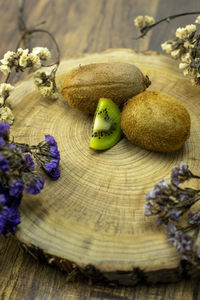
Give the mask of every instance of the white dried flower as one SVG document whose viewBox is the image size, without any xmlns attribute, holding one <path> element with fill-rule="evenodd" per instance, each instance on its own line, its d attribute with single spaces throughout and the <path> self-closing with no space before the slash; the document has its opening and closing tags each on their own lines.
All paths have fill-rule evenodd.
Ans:
<svg viewBox="0 0 200 300">
<path fill-rule="evenodd" d="M 185 68 L 183 71 L 183 75 L 185 76 L 189 75 L 189 68 Z"/>
<path fill-rule="evenodd" d="M 155 23 L 155 19 L 153 17 L 149 16 L 145 16 L 144 20 L 145 24 L 145 26 L 150 26 L 154 24 Z"/>
<path fill-rule="evenodd" d="M 49 50 L 47 49 L 49 48 L 43 47 L 35 47 L 34 49 L 33 47 L 32 53 L 38 56 L 40 56 L 38 57 L 42 60 L 47 60 L 51 58 L 51 54 Z"/>
<path fill-rule="evenodd" d="M 0 71 L 4 73 L 6 75 L 11 72 L 10 66 L 9 68 L 7 65 L 1 65 L 0 67 Z"/>
<path fill-rule="evenodd" d="M 186 63 L 180 63 L 179 65 L 179 69 L 183 70 L 184 69 L 188 67 L 188 64 Z"/>
<path fill-rule="evenodd" d="M 43 82 L 41 78 L 38 76 L 40 75 L 36 76 L 38 75 L 34 76 L 34 81 L 36 85 L 37 86 L 38 86 L 42 85 L 42 81 Z"/>
<path fill-rule="evenodd" d="M 10 108 L 6 106 L 4 108 L 4 106 L 0 108 L 0 122 L 6 122 L 10 124 L 12 124 L 14 120 L 14 116 Z"/>
<path fill-rule="evenodd" d="M 137 28 L 142 29 L 144 26 L 144 17 L 142 16 L 138 16 L 134 19 L 134 23 Z"/>
<path fill-rule="evenodd" d="M 189 41 L 190 40 L 186 40 L 183 45 L 184 45 L 184 46 L 186 49 L 193 48 L 196 46 Z"/>
<path fill-rule="evenodd" d="M 17 49 L 17 54 L 21 55 L 26 49 L 20 48 Z"/>
<path fill-rule="evenodd" d="M 0 60 L 1 63 L 5 65 L 9 64 L 10 60 L 12 60 L 15 54 L 15 52 L 11 51 L 7 51 L 4 55 L 3 59 Z"/>
<path fill-rule="evenodd" d="M 195 21 L 195 23 L 200 25 L 200 16 L 198 16 Z"/>
<path fill-rule="evenodd" d="M 190 35 L 196 31 L 196 25 L 192 24 L 188 25 L 186 27 L 182 28 L 179 27 L 176 31 L 176 37 L 178 37 L 180 39 L 185 39 L 190 37 Z"/>
<path fill-rule="evenodd" d="M 153 17 L 149 16 L 144 16 L 146 17 L 141 16 L 137 16 L 134 20 L 134 23 L 137 28 L 142 29 L 142 28 L 150 26 L 155 23 L 155 19 Z"/>
<path fill-rule="evenodd" d="M 193 33 L 196 31 L 196 25 L 192 24 L 188 25 L 184 28 L 186 29 L 188 33 L 188 37 Z"/>
<path fill-rule="evenodd" d="M 15 87 L 10 84 L 4 83 L 3 83 L 1 84 L 0 85 L 0 95 L 4 94 L 3 93 L 12 91 L 14 88 Z"/>
<path fill-rule="evenodd" d="M 167 42 L 167 41 L 161 44 L 161 48 L 165 51 L 166 51 L 167 54 L 169 54 L 173 51 L 172 44 Z"/>
<path fill-rule="evenodd" d="M 20 56 L 19 61 L 19 66 L 23 68 L 26 68 L 28 63 L 28 59 L 29 53 L 28 55 L 29 50 L 27 49 L 21 51 L 21 49 L 18 49 L 19 51 Z"/>
<path fill-rule="evenodd" d="M 28 56 L 28 60 L 29 58 L 31 62 L 33 67 L 38 68 L 42 67 L 41 66 L 41 63 L 40 58 L 36 55 L 32 53 L 31 52 Z"/>
<path fill-rule="evenodd" d="M 181 56 L 181 62 L 183 62 L 189 64 L 191 62 L 190 53 L 187 52 L 187 53 Z"/>
<path fill-rule="evenodd" d="M 40 92 L 44 97 L 51 97 L 52 99 L 56 99 L 60 96 L 59 95 L 57 92 L 55 81 L 55 72 L 52 71 L 50 74 L 44 73 L 46 72 L 36 71 L 34 74 L 34 82 L 36 86 Z"/>
<path fill-rule="evenodd" d="M 175 49 L 177 50 L 173 50 L 171 53 L 171 56 L 176 59 L 178 59 L 179 58 L 181 54 L 181 50 L 179 49 Z"/>
<path fill-rule="evenodd" d="M 38 87 L 40 92 L 44 97 L 48 97 L 52 95 L 53 87 L 53 83 L 51 82 L 49 86 L 42 86 Z"/>
<path fill-rule="evenodd" d="M 187 36 L 187 32 L 185 28 L 181 28 L 179 27 L 176 31 L 176 37 L 178 37 L 180 39 L 185 39 Z"/>
<path fill-rule="evenodd" d="M 4 103 L 4 98 L 0 96 L 0 105 L 1 107 Z"/>
</svg>

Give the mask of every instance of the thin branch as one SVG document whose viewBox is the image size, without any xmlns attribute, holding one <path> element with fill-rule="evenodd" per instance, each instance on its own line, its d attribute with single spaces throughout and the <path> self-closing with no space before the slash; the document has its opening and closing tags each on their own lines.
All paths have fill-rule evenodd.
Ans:
<svg viewBox="0 0 200 300">
<path fill-rule="evenodd" d="M 21 35 L 22 37 L 23 33 L 27 31 L 26 22 L 25 24 L 24 15 L 24 10 L 25 0 L 18 0 L 18 27 Z M 23 42 L 23 48 L 29 48 L 29 45 L 28 45 L 30 42 L 28 38 L 26 37 L 24 37 Z"/>
<path fill-rule="evenodd" d="M 40 32 L 47 34 L 51 39 L 54 43 L 56 47 L 57 55 L 57 59 L 55 63 L 51 65 L 57 64 L 55 65 L 59 65 L 60 61 L 60 52 L 58 44 L 53 35 L 48 31 L 44 29 L 29 29 L 31 30 L 26 30 L 22 36 L 21 37 L 16 47 L 16 52 L 19 47 L 21 43 L 24 39 L 25 37 L 35 33 L 42 33 Z"/>
<path fill-rule="evenodd" d="M 151 30 L 156 26 L 161 23 L 166 21 L 169 22 L 174 19 L 180 17 L 188 15 L 191 15 L 200 14 L 200 11 L 195 11 L 197 12 L 187 12 L 179 14 L 172 15 L 164 18 L 158 21 L 151 25 L 143 27 L 140 31 L 141 33 L 141 35 L 133 39 L 135 40 L 139 39 L 143 37 Z"/>
</svg>

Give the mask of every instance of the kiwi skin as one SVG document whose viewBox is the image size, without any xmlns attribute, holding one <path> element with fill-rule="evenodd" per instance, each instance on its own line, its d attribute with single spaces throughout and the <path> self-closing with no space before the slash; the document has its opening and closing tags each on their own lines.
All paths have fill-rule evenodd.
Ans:
<svg viewBox="0 0 200 300">
<path fill-rule="evenodd" d="M 130 99 L 124 107 L 121 116 L 121 128 L 128 139 L 134 144 L 149 150 L 161 152 L 170 152 L 175 151 L 181 148 L 190 135 L 191 122 L 189 113 L 183 105 L 173 98 L 163 93 L 155 91 L 145 91 Z"/>
<path fill-rule="evenodd" d="M 147 76 L 144 76 L 140 70 L 135 65 L 126 63 L 116 62 L 110 63 L 97 63 L 80 66 L 67 73 L 61 87 L 61 93 L 67 101 L 70 106 L 83 112 L 89 114 L 94 114 L 97 106 L 98 100 L 101 98 L 109 98 L 121 109 L 126 101 L 135 95 L 145 90 L 150 85 L 150 81 Z"/>
</svg>

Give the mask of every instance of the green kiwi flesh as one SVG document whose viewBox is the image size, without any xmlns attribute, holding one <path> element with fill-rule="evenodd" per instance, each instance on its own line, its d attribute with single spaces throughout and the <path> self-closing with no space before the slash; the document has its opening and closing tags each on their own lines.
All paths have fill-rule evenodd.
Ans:
<svg viewBox="0 0 200 300">
<path fill-rule="evenodd" d="M 120 125 L 120 111 L 118 107 L 112 100 L 104 98 L 100 98 L 98 102 L 97 108 L 94 116 L 91 133 L 90 138 L 89 147 L 95 150 L 104 150 L 110 148 L 116 144 L 120 139 L 122 133 Z"/>
</svg>

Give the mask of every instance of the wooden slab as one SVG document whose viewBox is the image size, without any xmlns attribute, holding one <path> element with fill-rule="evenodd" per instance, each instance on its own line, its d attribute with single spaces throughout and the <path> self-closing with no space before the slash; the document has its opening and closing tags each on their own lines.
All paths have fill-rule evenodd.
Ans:
<svg viewBox="0 0 200 300">
<path fill-rule="evenodd" d="M 146 74 L 150 77 L 152 84 L 149 88 L 167 93 L 181 102 L 189 111 L 192 123 L 191 132 L 191 137 L 180 151 L 173 153 L 157 153 L 144 150 L 132 144 L 125 137 L 113 148 L 103 152 L 96 152 L 88 148 L 90 130 L 92 118 L 70 108 L 62 97 L 56 102 L 41 96 L 35 89 L 31 77 L 19 84 L 13 93 L 10 102 L 13 107 L 16 118 L 12 131 L 16 141 L 35 144 L 44 139 L 44 134 L 51 134 L 57 140 L 61 155 L 61 178 L 56 182 L 47 179 L 44 189 L 41 194 L 34 196 L 25 195 L 20 209 L 22 220 L 16 235 L 19 240 L 33 256 L 44 258 L 50 263 L 70 272 L 75 268 L 88 275 L 102 281 L 130 285 L 134 285 L 141 281 L 152 282 L 167 282 L 179 280 L 185 272 L 180 262 L 180 257 L 172 246 L 167 241 L 164 228 L 156 228 L 154 217 L 144 217 L 145 193 L 163 178 L 169 179 L 171 169 L 179 161 L 187 162 L 193 172 L 199 173 L 200 167 L 200 124 L 199 120 L 200 106 L 200 91 L 198 87 L 193 87 L 187 79 L 183 77 L 178 68 L 177 62 L 165 56 L 150 52 L 138 53 L 128 49 L 112 49 L 102 53 L 88 54 L 84 56 L 66 60 L 61 63 L 58 73 L 58 84 L 60 85 L 66 72 L 81 64 L 116 61 L 132 63 L 138 66 Z M 199 183 L 194 182 L 196 188 Z"/>
</svg>

